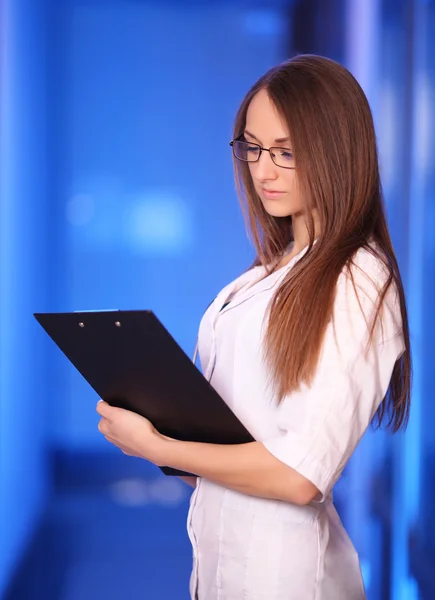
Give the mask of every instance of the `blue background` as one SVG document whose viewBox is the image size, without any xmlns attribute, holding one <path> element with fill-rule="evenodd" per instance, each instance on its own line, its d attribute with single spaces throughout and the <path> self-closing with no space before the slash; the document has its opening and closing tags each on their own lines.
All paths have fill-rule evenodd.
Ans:
<svg viewBox="0 0 435 600">
<path fill-rule="evenodd" d="M 322 53 L 343 62 L 358 78 L 369 97 L 375 117 L 389 222 L 406 287 L 414 358 L 413 410 L 408 432 L 395 435 L 368 432 L 336 488 L 336 500 L 341 516 L 359 552 L 369 600 L 415 600 L 435 597 L 435 513 L 431 499 L 435 490 L 434 377 L 433 367 L 435 319 L 432 309 L 435 285 L 435 115 L 435 2 L 411 0 L 250 1 L 26 0 L 2 0 L 0 7 L 0 597 L 6 600 L 114 598 L 187 599 L 191 552 L 184 526 L 190 490 L 178 480 L 164 478 L 156 468 L 113 451 L 96 430 L 95 395 L 51 343 L 33 319 L 32 312 L 108 308 L 152 308 L 187 352 L 192 354 L 200 315 L 219 289 L 252 262 L 253 250 L 246 233 L 234 186 L 229 142 L 236 110 L 247 89 L 265 70 L 298 51 Z"/>
</svg>

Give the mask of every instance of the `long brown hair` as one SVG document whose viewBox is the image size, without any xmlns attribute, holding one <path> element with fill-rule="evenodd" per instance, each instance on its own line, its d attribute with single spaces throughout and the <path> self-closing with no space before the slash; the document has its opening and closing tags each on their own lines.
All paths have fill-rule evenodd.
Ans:
<svg viewBox="0 0 435 600">
<path fill-rule="evenodd" d="M 399 298 L 405 346 L 405 352 L 395 364 L 387 394 L 377 411 L 377 424 L 381 424 L 388 414 L 387 426 L 395 432 L 408 422 L 410 399 L 411 361 L 407 312 L 403 287 L 386 220 L 378 163 L 375 132 L 369 104 L 361 87 L 348 70 L 330 59 L 312 55 L 299 55 L 271 69 L 254 84 L 245 97 L 237 114 L 234 127 L 234 139 L 239 138 L 244 132 L 249 104 L 258 91 L 265 89 L 288 128 L 291 137 L 299 188 L 307 203 L 307 214 L 310 243 L 306 252 L 287 276 L 271 303 L 265 345 L 266 355 L 279 400 L 299 387 L 302 382 L 309 383 L 314 376 L 326 328 L 332 314 L 338 277 L 344 268 L 349 267 L 358 248 L 366 248 L 381 260 L 388 272 L 386 284 L 380 292 L 378 305 L 370 333 L 370 341 L 386 293 L 391 285 L 396 285 Z M 257 262 L 266 265 L 275 264 L 293 239 L 291 216 L 276 218 L 266 212 L 256 192 L 247 164 L 234 160 L 236 179 L 246 218 L 257 252 Z M 315 208 L 319 218 L 320 232 L 314 245 L 314 223 L 310 213 Z"/>
</svg>

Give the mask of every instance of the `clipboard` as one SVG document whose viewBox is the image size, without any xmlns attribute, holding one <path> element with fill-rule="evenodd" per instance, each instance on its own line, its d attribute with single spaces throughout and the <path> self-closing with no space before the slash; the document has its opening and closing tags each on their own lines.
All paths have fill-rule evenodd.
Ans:
<svg viewBox="0 0 435 600">
<path fill-rule="evenodd" d="M 222 444 L 239 444 L 255 441 L 252 436 L 202 374 L 151 310 L 104 310 L 56 313 L 34 313 L 35 318 L 54 342 L 99 396 L 111 405 L 130 410 L 147 418 L 161 434 L 180 440 Z M 164 475 L 193 475 L 188 473 L 167 467 L 160 467 Z"/>
</svg>

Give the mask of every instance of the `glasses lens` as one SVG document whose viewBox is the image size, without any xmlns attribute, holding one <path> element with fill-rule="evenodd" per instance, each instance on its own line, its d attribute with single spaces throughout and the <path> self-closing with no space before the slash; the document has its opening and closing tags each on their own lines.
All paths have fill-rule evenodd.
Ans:
<svg viewBox="0 0 435 600">
<path fill-rule="evenodd" d="M 245 141 L 234 141 L 233 148 L 234 154 L 237 159 L 248 162 L 254 162 L 258 160 L 260 153 L 260 148 L 257 144 L 249 143 Z"/>
<path fill-rule="evenodd" d="M 276 165 L 285 168 L 294 168 L 295 164 L 293 152 L 288 149 L 276 147 L 270 149 L 270 154 L 272 159 Z"/>
</svg>

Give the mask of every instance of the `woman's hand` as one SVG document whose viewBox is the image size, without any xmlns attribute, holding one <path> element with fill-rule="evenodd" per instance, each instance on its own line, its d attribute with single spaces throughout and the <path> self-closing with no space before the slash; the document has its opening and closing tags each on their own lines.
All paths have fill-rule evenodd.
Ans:
<svg viewBox="0 0 435 600">
<path fill-rule="evenodd" d="M 111 406 L 101 399 L 97 404 L 96 410 L 102 417 L 98 425 L 99 430 L 107 440 L 119 448 L 127 455 L 146 459 L 158 466 L 164 466 L 162 460 L 164 446 L 168 443 L 169 438 L 161 435 L 147 419 L 131 411 Z"/>
</svg>

